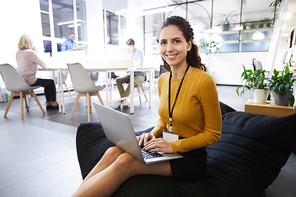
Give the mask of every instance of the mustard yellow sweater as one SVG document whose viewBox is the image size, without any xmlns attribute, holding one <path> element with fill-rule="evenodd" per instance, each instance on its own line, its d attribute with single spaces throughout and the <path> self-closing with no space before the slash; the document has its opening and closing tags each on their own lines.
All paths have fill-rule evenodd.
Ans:
<svg viewBox="0 0 296 197">
<path fill-rule="evenodd" d="M 185 77 L 178 97 L 174 109 L 172 117 L 173 133 L 177 134 L 181 137 L 186 138 L 171 142 L 174 152 L 185 152 L 212 144 L 213 144 L 219 140 L 221 135 L 222 123 L 221 113 L 216 85 L 211 76 L 207 73 L 197 68 L 195 68 L 192 72 Z M 160 117 L 155 127 L 151 132 L 154 132 L 158 138 L 162 133 L 163 129 L 169 129 L 168 95 L 169 81 L 169 72 L 161 75 L 158 80 L 158 89 L 160 101 L 158 110 Z M 181 79 L 171 79 L 171 108 L 172 108 Z"/>
</svg>

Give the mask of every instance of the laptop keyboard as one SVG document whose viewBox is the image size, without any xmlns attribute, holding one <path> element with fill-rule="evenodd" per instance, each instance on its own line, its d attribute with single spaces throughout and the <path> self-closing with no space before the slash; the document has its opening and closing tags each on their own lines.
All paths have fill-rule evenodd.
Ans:
<svg viewBox="0 0 296 197">
<path fill-rule="evenodd" d="M 141 148 L 141 151 L 144 159 L 150 159 L 160 157 L 164 157 L 164 156 L 156 152 L 153 152 L 149 150 L 145 150 Z"/>
</svg>

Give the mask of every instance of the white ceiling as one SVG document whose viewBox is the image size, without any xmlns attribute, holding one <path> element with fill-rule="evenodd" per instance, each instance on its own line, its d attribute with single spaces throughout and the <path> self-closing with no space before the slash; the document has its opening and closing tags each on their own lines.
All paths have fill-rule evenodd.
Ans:
<svg viewBox="0 0 296 197">
<path fill-rule="evenodd" d="M 288 7 L 287 12 L 291 12 L 292 13 L 292 17 L 290 19 L 286 20 L 285 20 L 284 24 L 286 25 L 286 28 L 282 30 L 282 36 L 287 36 L 296 25 L 296 0 L 290 0 L 289 6 Z"/>
</svg>

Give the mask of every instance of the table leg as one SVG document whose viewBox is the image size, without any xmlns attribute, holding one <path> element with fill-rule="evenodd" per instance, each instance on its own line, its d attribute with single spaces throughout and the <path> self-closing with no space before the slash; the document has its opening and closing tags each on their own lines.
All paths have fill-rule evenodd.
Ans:
<svg viewBox="0 0 296 197">
<path fill-rule="evenodd" d="M 112 86 L 111 81 L 112 83 L 111 72 L 108 72 L 108 86 L 107 86 L 109 90 L 109 83 L 110 85 L 110 100 L 112 100 L 112 93 L 113 89 L 111 89 Z M 109 78 L 109 76 L 110 76 L 110 77 Z"/>
<path fill-rule="evenodd" d="M 105 85 L 106 95 L 106 99 L 105 106 L 107 106 L 108 108 L 109 104 L 108 91 L 109 88 L 107 87 L 109 86 L 108 81 L 108 71 L 106 71 L 105 74 L 105 81 L 106 87 Z"/>
<path fill-rule="evenodd" d="M 132 68 L 130 71 L 130 114 L 134 114 L 134 71 Z"/>
<path fill-rule="evenodd" d="M 63 88 L 62 79 L 62 72 L 59 70 L 57 70 L 57 79 L 58 89 L 58 93 L 59 109 L 59 113 L 62 113 L 62 105 L 63 107 L 63 111 L 64 115 L 65 113 L 64 109 L 65 111 L 64 98 L 63 89 L 60 88 Z"/>
<path fill-rule="evenodd" d="M 154 69 L 149 71 L 151 76 L 149 81 L 151 81 L 152 83 L 149 84 L 153 86 L 152 87 L 150 90 L 154 91 L 155 85 L 155 73 Z M 153 82 L 152 81 L 153 79 Z"/>
<path fill-rule="evenodd" d="M 149 83 L 149 108 L 151 108 L 151 97 L 152 87 L 153 89 L 154 91 L 154 82 L 151 81 L 155 78 L 154 77 L 152 73 L 154 73 L 154 70 L 149 70 L 150 74 L 149 73 L 150 78 Z"/>
</svg>

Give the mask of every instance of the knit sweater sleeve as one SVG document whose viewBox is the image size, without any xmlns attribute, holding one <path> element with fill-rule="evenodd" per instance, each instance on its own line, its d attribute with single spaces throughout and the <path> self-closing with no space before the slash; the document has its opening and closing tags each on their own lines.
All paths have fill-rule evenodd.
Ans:
<svg viewBox="0 0 296 197">
<path fill-rule="evenodd" d="M 32 62 L 44 68 L 47 68 L 47 64 L 39 58 L 39 57 L 35 51 L 31 51 L 33 52 L 30 54 Z"/>
<path fill-rule="evenodd" d="M 155 133 L 156 138 L 157 137 L 160 137 L 162 134 L 162 132 L 165 128 L 166 130 L 166 122 L 160 117 L 158 121 L 157 122 L 157 123 L 154 128 L 151 132 Z M 158 80 L 158 92 L 160 98 L 161 95 L 161 86 L 163 78 L 163 75 L 161 75 Z"/>
</svg>

